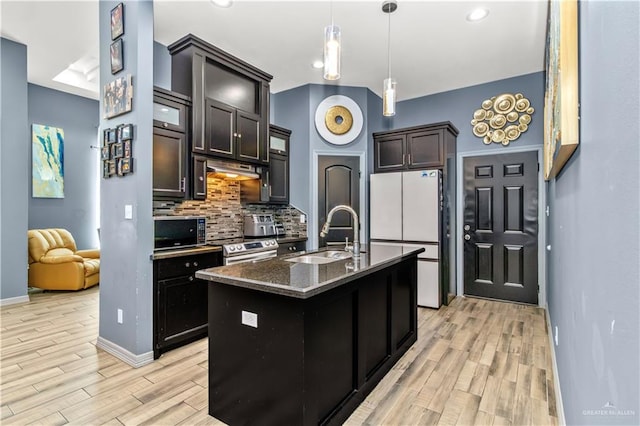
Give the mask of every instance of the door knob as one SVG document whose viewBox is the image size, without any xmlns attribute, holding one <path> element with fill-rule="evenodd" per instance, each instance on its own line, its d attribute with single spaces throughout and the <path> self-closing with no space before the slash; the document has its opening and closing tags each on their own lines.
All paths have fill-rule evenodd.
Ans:
<svg viewBox="0 0 640 426">
<path fill-rule="evenodd" d="M 464 229 L 465 231 L 469 231 L 470 230 L 470 226 L 468 225 L 464 225 Z"/>
<path fill-rule="evenodd" d="M 465 234 L 464 237 L 464 239 L 468 241 L 471 238 L 469 234 Z"/>
</svg>

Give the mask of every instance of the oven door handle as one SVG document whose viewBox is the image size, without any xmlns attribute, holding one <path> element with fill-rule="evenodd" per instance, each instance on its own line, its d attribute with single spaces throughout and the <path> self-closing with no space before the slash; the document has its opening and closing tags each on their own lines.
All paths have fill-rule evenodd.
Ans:
<svg viewBox="0 0 640 426">
<path fill-rule="evenodd" d="M 261 260 L 265 260 L 271 258 L 277 257 L 277 250 L 272 250 L 264 252 L 247 254 L 235 256 L 224 258 L 224 265 L 231 265 L 246 262 L 253 262 Z"/>
</svg>

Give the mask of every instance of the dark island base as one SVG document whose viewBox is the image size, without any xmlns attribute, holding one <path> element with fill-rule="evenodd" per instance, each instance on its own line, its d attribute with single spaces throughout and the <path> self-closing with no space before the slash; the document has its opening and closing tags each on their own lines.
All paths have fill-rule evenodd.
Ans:
<svg viewBox="0 0 640 426">
<path fill-rule="evenodd" d="M 248 424 L 301 425 L 342 424 L 417 339 L 416 275 L 417 260 L 415 256 L 308 299 L 301 299 L 211 282 L 209 288 L 209 414 L 231 425 Z M 257 328 L 241 324 L 242 310 L 257 314 Z"/>
</svg>

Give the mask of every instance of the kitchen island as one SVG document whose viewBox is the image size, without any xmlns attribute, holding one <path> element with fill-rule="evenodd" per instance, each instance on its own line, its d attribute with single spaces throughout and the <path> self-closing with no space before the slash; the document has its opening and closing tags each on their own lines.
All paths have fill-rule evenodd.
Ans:
<svg viewBox="0 0 640 426">
<path fill-rule="evenodd" d="M 197 277 L 208 281 L 209 349 L 209 414 L 229 424 L 340 424 L 348 417 L 409 347 L 417 340 L 417 313 L 416 294 L 417 256 L 423 248 L 381 245 L 365 248 L 359 259 L 345 258 L 343 253 L 320 251 L 262 261 L 202 270 L 196 273 Z"/>
</svg>

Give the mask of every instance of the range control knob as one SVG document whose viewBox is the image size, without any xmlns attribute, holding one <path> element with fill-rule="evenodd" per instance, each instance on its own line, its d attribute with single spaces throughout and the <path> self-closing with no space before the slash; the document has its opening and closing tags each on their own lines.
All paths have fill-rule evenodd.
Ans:
<svg viewBox="0 0 640 426">
<path fill-rule="evenodd" d="M 231 251 L 235 251 L 235 247 L 233 246 L 232 246 L 228 248 L 230 252 Z"/>
<path fill-rule="evenodd" d="M 243 248 L 242 245 L 237 245 L 236 248 L 237 250 L 241 250 Z"/>
</svg>

